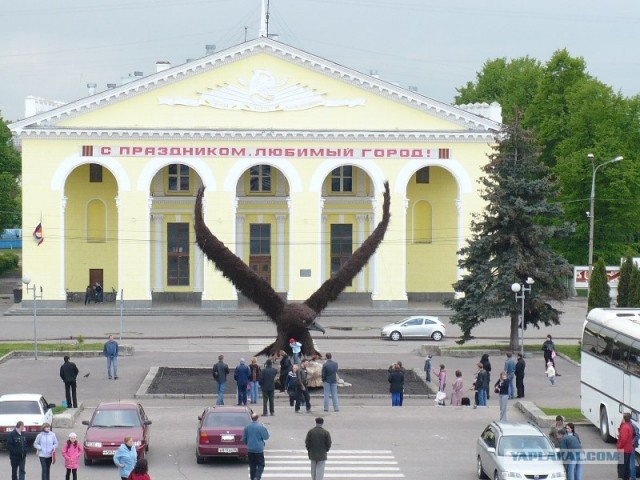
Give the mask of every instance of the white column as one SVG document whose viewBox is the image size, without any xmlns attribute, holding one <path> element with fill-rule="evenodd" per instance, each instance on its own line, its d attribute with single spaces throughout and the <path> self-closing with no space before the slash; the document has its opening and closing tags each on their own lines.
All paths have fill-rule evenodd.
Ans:
<svg viewBox="0 0 640 480">
<path fill-rule="evenodd" d="M 276 230 L 277 252 L 276 279 L 276 286 L 275 290 L 278 292 L 285 292 L 284 280 L 285 278 L 285 224 L 287 216 L 285 215 L 276 215 Z"/>
<path fill-rule="evenodd" d="M 163 254 L 165 251 L 165 242 L 163 225 L 164 227 L 164 215 L 158 214 L 152 214 L 152 220 L 154 227 L 154 249 L 153 253 L 154 275 L 154 284 L 152 290 L 156 292 L 163 292 Z"/>
<path fill-rule="evenodd" d="M 246 217 L 243 215 L 236 215 L 236 224 L 235 239 L 236 237 L 235 246 L 235 252 L 238 257 L 244 261 L 244 239 L 245 223 Z"/>
<path fill-rule="evenodd" d="M 463 200 L 459 198 L 455 200 L 455 204 L 457 213 L 457 253 L 456 251 L 457 259 L 457 279 L 459 280 L 462 278 L 463 274 L 460 264 L 461 257 L 459 253 L 463 247 L 464 243 L 464 235 L 463 212 Z"/>
<path fill-rule="evenodd" d="M 358 248 L 364 242 L 365 238 L 365 221 L 368 215 L 356 215 L 357 229 L 357 240 Z M 364 267 L 356 277 L 356 292 L 365 292 L 365 278 Z"/>
<path fill-rule="evenodd" d="M 368 263 L 369 273 L 369 290 L 372 294 L 372 300 L 377 294 L 377 278 L 376 274 L 377 256 L 375 253 L 370 259 Z M 376 224 L 375 213 L 368 214 L 369 224 L 369 231 L 372 232 L 375 228 Z M 374 213 L 376 200 L 372 200 L 372 206 Z"/>
<path fill-rule="evenodd" d="M 327 223 L 328 219 L 328 215 L 322 215 L 321 218 L 320 241 L 321 251 L 320 279 L 321 283 L 328 279 L 327 270 L 327 264 L 329 256 L 329 248 L 330 240 L 328 243 L 326 240 L 326 235 L 328 228 Z"/>
<path fill-rule="evenodd" d="M 61 199 L 60 210 L 60 253 L 59 257 L 60 261 L 59 267 L 61 291 L 60 294 L 62 299 L 66 299 L 65 270 L 66 265 L 65 248 L 65 238 L 66 230 L 65 214 L 68 198 L 63 195 Z M 24 241 L 24 234 L 23 236 L 23 243 Z"/>
</svg>

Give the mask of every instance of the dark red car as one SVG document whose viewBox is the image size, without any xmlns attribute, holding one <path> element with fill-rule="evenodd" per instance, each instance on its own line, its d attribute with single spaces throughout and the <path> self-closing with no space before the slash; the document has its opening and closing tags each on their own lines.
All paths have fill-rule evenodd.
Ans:
<svg viewBox="0 0 640 480">
<path fill-rule="evenodd" d="M 139 458 L 143 458 L 145 453 L 149 448 L 149 433 L 151 423 L 141 405 L 135 402 L 121 401 L 123 402 L 103 402 L 97 406 L 90 421 L 81 422 L 88 426 L 84 441 L 84 465 L 89 465 L 94 461 L 112 459 L 114 455 L 126 436 L 131 436 Z"/>
<path fill-rule="evenodd" d="M 213 406 L 206 408 L 198 418 L 199 422 L 197 431 L 196 446 L 196 459 L 198 464 L 203 464 L 207 457 L 228 457 L 247 458 L 247 446 L 242 443 L 242 437 L 245 426 L 251 423 L 252 410 L 246 406 Z"/>
</svg>

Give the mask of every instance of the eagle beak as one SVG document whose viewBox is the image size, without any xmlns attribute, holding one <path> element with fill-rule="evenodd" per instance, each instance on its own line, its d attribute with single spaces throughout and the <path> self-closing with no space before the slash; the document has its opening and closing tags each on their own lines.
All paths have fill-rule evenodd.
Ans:
<svg viewBox="0 0 640 480">
<path fill-rule="evenodd" d="M 324 334 L 325 334 L 325 330 L 318 322 L 314 320 L 311 324 L 307 326 L 307 329 L 310 330 L 314 330 L 322 332 Z"/>
</svg>

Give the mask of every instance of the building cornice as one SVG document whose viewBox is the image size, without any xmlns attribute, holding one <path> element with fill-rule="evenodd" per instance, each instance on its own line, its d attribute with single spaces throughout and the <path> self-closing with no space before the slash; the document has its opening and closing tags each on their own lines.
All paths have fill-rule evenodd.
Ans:
<svg viewBox="0 0 640 480">
<path fill-rule="evenodd" d="M 79 140 L 113 139 L 122 140 L 228 140 L 284 140 L 299 141 L 303 140 L 348 141 L 384 141 L 407 142 L 495 142 L 496 131 L 475 131 L 461 130 L 439 131 L 365 131 L 361 130 L 345 131 L 271 130 L 181 130 L 159 129 L 97 129 L 75 128 L 51 128 L 41 127 L 21 130 L 19 137 L 22 139 L 47 138 Z"/>
</svg>

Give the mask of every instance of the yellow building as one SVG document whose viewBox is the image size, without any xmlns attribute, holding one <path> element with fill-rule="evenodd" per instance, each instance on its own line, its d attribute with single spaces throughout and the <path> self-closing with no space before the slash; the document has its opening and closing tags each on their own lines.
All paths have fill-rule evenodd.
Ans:
<svg viewBox="0 0 640 480">
<path fill-rule="evenodd" d="M 66 291 L 84 293 L 88 284 L 100 283 L 107 292 L 122 289 L 128 307 L 146 308 L 163 301 L 182 301 L 208 308 L 234 308 L 239 301 L 235 289 L 204 258 L 195 244 L 193 225 L 194 197 L 199 186 L 205 185 L 205 221 L 215 234 L 290 301 L 303 301 L 341 265 L 374 228 L 380 216 L 383 183 L 388 179 L 391 189 L 391 224 L 377 253 L 345 292 L 346 297 L 369 299 L 375 308 L 403 307 L 412 299 L 437 299 L 452 295 L 452 285 L 459 277 L 456 254 L 468 237 L 472 214 L 481 208 L 477 182 L 499 126 L 499 106 L 450 106 L 263 37 L 173 68 L 170 68 L 9 125 L 21 144 L 23 163 L 23 229 L 30 232 L 41 220 L 44 242 L 24 242 L 22 271 L 44 289 L 44 305 L 61 307 L 66 303 Z"/>
</svg>

